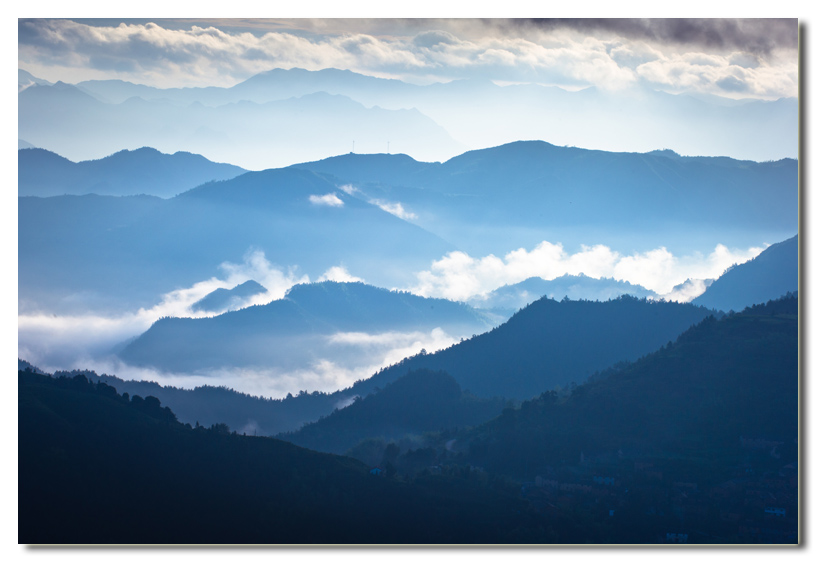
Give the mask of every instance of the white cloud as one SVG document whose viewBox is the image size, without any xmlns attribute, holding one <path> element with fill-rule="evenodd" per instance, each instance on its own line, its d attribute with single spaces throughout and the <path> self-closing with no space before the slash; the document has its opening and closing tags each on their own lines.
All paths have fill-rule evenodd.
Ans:
<svg viewBox="0 0 816 562">
<path fill-rule="evenodd" d="M 404 220 L 412 220 L 418 218 L 416 214 L 405 210 L 400 202 L 389 202 L 384 200 L 372 199 L 370 203 L 377 205 L 379 208 Z"/>
<path fill-rule="evenodd" d="M 364 282 L 364 279 L 351 275 L 344 266 L 335 266 L 330 268 L 319 277 L 317 281 L 320 282 L 325 281 L 348 282 Z"/>
<path fill-rule="evenodd" d="M 308 275 L 298 276 L 293 267 L 285 272 L 274 266 L 266 259 L 263 251 L 252 249 L 245 254 L 242 263 L 225 262 L 219 267 L 227 274 L 225 279 L 213 278 L 196 283 L 191 287 L 175 290 L 163 295 L 160 303 L 148 309 L 142 308 L 134 312 L 108 317 L 91 315 L 59 316 L 39 313 L 18 315 L 18 357 L 28 360 L 44 369 L 65 368 L 69 365 L 79 368 L 94 358 L 108 354 L 112 347 L 147 330 L 157 319 L 168 316 L 185 317 L 203 317 L 211 314 L 204 312 L 192 312 L 190 306 L 214 290 L 220 288 L 230 288 L 249 280 L 254 280 L 267 288 L 267 292 L 252 297 L 246 305 L 262 304 L 282 298 L 287 290 L 295 284 L 309 282 Z"/>
<path fill-rule="evenodd" d="M 736 263 L 742 263 L 758 255 L 764 248 L 750 248 L 746 250 L 730 249 L 720 244 L 707 256 L 699 252 L 685 256 L 676 256 L 663 247 L 646 252 L 623 255 L 604 245 L 582 246 L 580 251 L 570 254 L 564 250 L 562 245 L 544 241 L 530 251 L 522 248 L 506 254 L 503 259 L 492 255 L 476 259 L 461 251 L 452 252 L 432 264 L 430 269 L 417 274 L 418 283 L 409 290 L 419 295 L 439 297 L 462 301 L 484 294 L 506 284 L 514 284 L 531 277 L 539 277 L 548 280 L 567 274 L 576 275 L 580 273 L 595 278 L 608 277 L 640 285 L 659 294 L 669 294 L 674 286 L 689 278 L 700 279 L 719 277 L 726 268 Z"/>
<path fill-rule="evenodd" d="M 658 298 L 669 301 L 684 302 L 689 302 L 704 293 L 707 288 L 713 281 L 712 279 L 687 279 L 684 283 L 674 286 L 671 292 L 659 296 Z"/>
<path fill-rule="evenodd" d="M 88 369 L 101 374 L 109 374 L 125 380 L 146 380 L 177 387 L 190 389 L 205 385 L 223 385 L 248 394 L 273 398 L 283 398 L 289 393 L 296 394 L 302 390 L 331 392 L 348 387 L 358 380 L 366 379 L 382 368 L 395 363 L 424 349 L 429 353 L 448 347 L 459 341 L 439 328 L 428 332 L 391 332 L 383 334 L 342 333 L 326 338 L 330 345 L 342 348 L 359 348 L 359 352 L 348 354 L 339 353 L 336 357 L 321 357 L 299 369 L 285 370 L 277 368 L 250 368 L 234 367 L 197 371 L 192 373 L 162 372 L 153 369 L 129 365 L 112 356 L 99 357 L 83 356 L 57 363 L 44 361 L 35 356 L 19 355 L 49 373 L 55 370 Z"/>
<path fill-rule="evenodd" d="M 316 195 L 310 195 L 309 200 L 312 204 L 319 205 L 323 205 L 333 207 L 342 207 L 344 203 L 335 193 L 331 193 L 320 196 Z"/>
<path fill-rule="evenodd" d="M 439 20 L 423 23 L 425 29 L 396 22 L 368 25 L 363 21 L 312 21 L 242 22 L 255 32 L 224 30 L 241 24 L 237 22 L 202 22 L 187 29 L 168 29 L 154 23 L 128 23 L 92 26 L 67 20 L 22 20 L 18 27 L 18 65 L 43 78 L 73 82 L 95 78 L 117 78 L 164 87 L 217 85 L 228 86 L 270 68 L 301 68 L 316 70 L 330 67 L 423 83 L 473 77 L 504 81 L 593 86 L 614 91 L 643 80 L 668 88 L 715 93 L 734 92 L 734 80 L 717 83 L 730 77 L 736 79 L 736 68 L 746 72 L 744 95 L 771 97 L 797 96 L 798 64 L 795 48 L 774 44 L 773 53 L 744 53 L 750 42 L 706 48 L 680 42 L 664 42 L 627 35 L 624 29 L 586 29 L 519 27 L 498 23 L 494 25 L 476 21 Z M 757 39 L 764 39 L 761 19 L 754 33 Z M 300 27 L 310 33 L 289 32 Z"/>
</svg>

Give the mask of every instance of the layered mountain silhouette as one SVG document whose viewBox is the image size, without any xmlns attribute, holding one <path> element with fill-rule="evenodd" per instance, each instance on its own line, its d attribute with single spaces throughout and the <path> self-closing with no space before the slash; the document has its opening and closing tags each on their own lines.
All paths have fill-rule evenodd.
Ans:
<svg viewBox="0 0 816 562">
<path fill-rule="evenodd" d="M 456 139 L 474 150 L 516 140 L 541 138 L 541 131 L 547 131 L 547 139 L 557 144 L 593 147 L 606 150 L 621 146 L 633 151 L 648 151 L 658 147 L 671 147 L 684 154 L 734 155 L 740 158 L 759 160 L 794 156 L 797 152 L 798 107 L 795 99 L 736 101 L 716 96 L 675 95 L 635 88 L 616 93 L 590 88 L 575 92 L 532 84 L 499 86 L 488 80 L 469 79 L 419 86 L 391 79 L 383 79 L 331 68 L 315 71 L 294 68 L 265 71 L 229 88 L 192 88 L 158 89 L 114 80 L 80 82 L 76 87 L 107 103 L 118 104 L 136 96 L 146 100 L 170 100 L 177 105 L 199 103 L 210 106 L 249 101 L 259 104 L 322 92 L 346 96 L 368 107 L 377 106 L 391 110 L 416 108 L 442 126 Z M 417 158 L 423 158 L 420 154 L 399 148 Z M 438 156 L 427 159 L 444 160 Z"/>
<path fill-rule="evenodd" d="M 501 472 L 519 474 L 521 452 L 529 457 L 530 469 L 534 474 L 562 461 L 578 465 L 582 451 L 587 454 L 627 452 L 659 457 L 698 455 L 707 462 L 728 463 L 740 447 L 740 437 L 761 438 L 788 443 L 795 459 L 795 442 L 798 432 L 798 354 L 797 297 L 790 296 L 716 320 L 711 317 L 684 332 L 675 342 L 636 361 L 577 387 L 568 398 L 559 401 L 551 392 L 542 395 L 459 438 L 471 441 L 471 461 Z"/>
<path fill-rule="evenodd" d="M 524 141 L 464 153 L 441 164 L 425 164 L 408 160 L 404 155 L 346 155 L 294 166 L 333 175 L 339 185 L 351 183 L 370 200 L 398 200 L 417 216 L 415 222 L 473 254 L 503 253 L 519 247 L 531 248 L 544 240 L 584 244 L 589 240 L 643 245 L 642 229 L 649 229 L 657 238 L 679 246 L 696 246 L 695 236 L 714 238 L 724 244 L 745 243 L 746 237 L 774 235 L 798 229 L 798 163 L 794 159 L 760 163 L 722 158 L 680 157 L 664 153 L 617 153 L 558 146 L 542 141 Z"/>
<path fill-rule="evenodd" d="M 18 150 L 18 196 L 82 195 L 91 193 L 102 195 L 153 195 L 166 198 L 179 194 L 209 181 L 231 179 L 247 171 L 236 166 L 211 162 L 201 156 L 188 153 L 163 154 L 153 148 L 142 148 L 132 151 L 124 150 L 101 159 L 74 163 L 54 153 L 41 149 Z"/>
<path fill-rule="evenodd" d="M 200 311 L 207 312 L 222 312 L 228 309 L 233 309 L 242 308 L 251 297 L 268 292 L 265 287 L 252 280 L 249 280 L 230 289 L 218 288 L 196 302 L 190 307 L 192 311 L 196 312 Z"/>
<path fill-rule="evenodd" d="M 19 298 L 22 310 L 37 306 L 57 312 L 129 309 L 135 306 L 154 306 L 162 294 L 223 274 L 218 267 L 225 262 L 240 264 L 247 252 L 264 252 L 266 259 L 284 275 L 293 267 L 296 280 L 305 274 L 315 279 L 332 267 L 341 266 L 372 283 L 385 286 L 404 286 L 414 279 L 411 271 L 417 271 L 455 247 L 437 237 L 341 190 L 317 174 L 302 170 L 284 169 L 247 173 L 227 181 L 208 183 L 167 200 L 149 196 L 112 197 L 99 195 L 19 198 Z"/>
<path fill-rule="evenodd" d="M 517 310 L 544 296 L 555 299 L 567 297 L 571 300 L 609 300 L 625 294 L 640 298 L 657 296 L 654 292 L 637 285 L 609 278 L 596 279 L 579 273 L 579 275 L 564 275 L 551 280 L 545 280 L 539 277 L 532 277 L 519 283 L 503 286 L 483 296 L 471 298 L 468 303 L 477 308 L 489 309 L 513 313 Z"/>
<path fill-rule="evenodd" d="M 53 85 L 32 85 L 19 93 L 18 107 L 19 121 L 18 136 L 74 160 L 97 159 L 109 153 L 111 148 L 128 149 L 149 145 L 163 152 L 186 151 L 203 155 L 212 160 L 232 163 L 248 169 L 258 170 L 314 159 L 318 156 L 356 151 L 374 152 L 386 151 L 390 145 L 397 152 L 408 152 L 424 159 L 448 158 L 464 150 L 465 146 L 453 140 L 444 129 L 414 108 L 390 110 L 375 106 L 367 107 L 345 96 L 318 92 L 260 103 L 243 99 L 213 106 L 203 103 L 174 101 L 166 97 L 147 100 L 140 97 L 131 97 L 119 103 L 105 103 L 72 85 L 59 82 Z"/>
<path fill-rule="evenodd" d="M 467 478 L 438 478 L 408 483 L 370 474 L 370 467 L 354 459 L 314 452 L 274 439 L 234 434 L 224 423 L 206 428 L 180 424 L 173 413 L 156 398 L 122 395 L 106 383 L 91 383 L 83 375 L 59 379 L 20 370 L 18 377 L 19 446 L 18 539 L 23 544 L 349 544 L 518 542 L 519 533 L 532 543 L 546 540 L 532 512 L 511 486 L 491 485 Z"/>
<path fill-rule="evenodd" d="M 361 353 L 361 339 L 391 332 L 428 332 L 439 327 L 455 337 L 489 329 L 492 325 L 485 316 L 466 305 L 445 300 L 419 297 L 409 293 L 390 291 L 358 283 L 326 282 L 298 285 L 289 290 L 284 299 L 227 313 L 212 318 L 162 318 L 118 354 L 122 359 L 133 365 L 149 366 L 172 372 L 184 372 L 220 368 L 251 367 L 299 370 L 320 359 L 338 362 L 342 358 L 352 359 Z M 345 339 L 337 334 L 350 334 Z"/>
<path fill-rule="evenodd" d="M 382 387 L 412 370 L 425 369 L 444 371 L 450 374 L 463 389 L 481 397 L 501 396 L 508 398 L 526 399 L 559 386 L 566 387 L 573 383 L 579 384 L 596 372 L 622 361 L 630 361 L 654 350 L 674 339 L 687 328 L 712 314 L 710 310 L 690 304 L 650 301 L 627 296 L 604 302 L 564 300 L 560 302 L 544 297 L 523 308 L 502 325 L 490 331 L 433 354 L 420 354 L 385 369 L 369 379 L 357 383 L 351 390 L 359 394 L 370 392 L 376 386 Z"/>
<path fill-rule="evenodd" d="M 407 374 L 386 386 L 381 390 L 355 400 L 350 404 L 315 422 L 306 425 L 295 433 L 278 435 L 283 439 L 310 449 L 341 454 L 365 439 L 397 440 L 406 435 L 419 435 L 425 432 L 477 425 L 498 415 L 509 402 L 503 399 L 480 399 L 462 392 L 456 381 L 448 373 L 419 370 Z"/>
<path fill-rule="evenodd" d="M 703 294 L 694 299 L 693 303 L 715 309 L 739 311 L 748 306 L 765 302 L 770 299 L 777 298 L 789 292 L 796 293 L 799 288 L 799 252 L 798 235 L 784 241 L 772 245 L 750 261 L 732 267 L 712 283 Z"/>
</svg>

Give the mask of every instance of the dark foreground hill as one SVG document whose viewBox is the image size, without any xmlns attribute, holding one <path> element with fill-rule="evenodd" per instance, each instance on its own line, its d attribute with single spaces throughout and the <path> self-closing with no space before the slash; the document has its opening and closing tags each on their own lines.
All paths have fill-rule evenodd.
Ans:
<svg viewBox="0 0 816 562">
<path fill-rule="evenodd" d="M 584 538 L 603 543 L 613 537 L 622 542 L 796 543 L 798 502 L 797 467 L 799 395 L 797 298 L 790 296 L 717 320 L 711 317 L 682 334 L 676 342 L 630 365 L 609 372 L 576 388 L 567 398 L 549 391 L 477 428 L 447 436 L 430 459 L 450 454 L 450 439 L 454 439 L 459 462 L 482 466 L 488 471 L 528 479 L 527 494 L 549 519 L 576 517 L 586 520 Z"/>
<path fill-rule="evenodd" d="M 18 542 L 41 544 L 228 544 L 467 543 L 541 541 L 554 538 L 536 520 L 526 504 L 501 482 L 451 475 L 429 476 L 409 482 L 371 475 L 368 467 L 352 459 L 309 451 L 278 440 L 232 434 L 220 424 L 207 429 L 182 425 L 156 398 L 123 397 L 107 384 L 91 384 L 83 377 L 56 379 L 21 370 L 18 377 L 19 434 Z"/>
<path fill-rule="evenodd" d="M 356 387 L 357 394 L 367 393 L 376 385 L 381 387 L 412 370 L 424 368 L 449 372 L 463 389 L 481 397 L 502 396 L 508 398 L 526 399 L 551 389 L 585 381 L 593 373 L 621 361 L 633 360 L 658 348 L 710 314 L 710 310 L 688 304 L 650 301 L 622 295 L 616 299 L 604 302 L 539 299 L 518 312 L 504 324 L 490 331 L 433 354 L 420 354 L 385 369 Z"/>
<path fill-rule="evenodd" d="M 419 435 L 425 432 L 477 425 L 497 416 L 509 402 L 501 398 L 483 399 L 464 393 L 454 379 L 446 373 L 421 370 L 409 373 L 379 391 L 358 399 L 349 405 L 316 422 L 308 424 L 295 433 L 280 435 L 283 439 L 310 449 L 341 454 L 364 439 L 397 440 L 407 434 Z"/>
<path fill-rule="evenodd" d="M 798 235 L 784 241 L 770 246 L 753 259 L 745 263 L 732 267 L 719 278 L 701 295 L 693 300 L 695 304 L 725 311 L 731 310 L 739 311 L 748 306 L 765 302 L 779 297 L 789 292 L 797 292 L 799 285 L 798 280 L 799 266 Z"/>
<path fill-rule="evenodd" d="M 472 433 L 474 457 L 504 471 L 517 471 L 519 454 L 510 451 L 523 451 L 530 456 L 530 466 L 539 471 L 544 465 L 562 462 L 578 463 L 582 452 L 628 450 L 657 455 L 693 455 L 709 463 L 736 454 L 741 437 L 760 437 L 794 443 L 798 432 L 798 329 L 796 296 L 789 296 L 718 320 L 710 317 L 682 334 L 676 341 L 628 366 L 577 387 L 568 399 L 557 402 L 550 392 L 523 404 L 520 410 L 509 411 Z"/>
</svg>

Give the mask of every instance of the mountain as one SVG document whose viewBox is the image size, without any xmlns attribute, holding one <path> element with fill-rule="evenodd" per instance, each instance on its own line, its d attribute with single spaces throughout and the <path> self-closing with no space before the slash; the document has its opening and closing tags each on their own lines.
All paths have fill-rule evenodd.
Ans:
<svg viewBox="0 0 816 562">
<path fill-rule="evenodd" d="M 289 274 L 317 278 L 332 267 L 340 266 L 376 285 L 406 286 L 415 271 L 456 248 L 424 230 L 340 190 L 317 174 L 302 170 L 284 169 L 247 173 L 230 180 L 208 183 L 166 200 L 149 196 L 112 197 L 95 195 L 18 198 L 18 277 L 21 312 L 36 307 L 56 313 L 79 312 L 85 314 L 98 310 L 121 312 L 155 305 L 163 294 L 223 274 L 218 266 L 226 262 L 240 264 L 247 252 L 263 252 L 271 267 L 281 270 L 281 280 Z"/>
<path fill-rule="evenodd" d="M 96 383 L 102 382 L 116 389 L 119 393 L 132 395 L 153 396 L 172 409 L 182 423 L 200 424 L 208 427 L 223 422 L 240 433 L 262 436 L 271 436 L 283 432 L 295 431 L 305 423 L 314 421 L 347 403 L 349 399 L 336 393 L 330 394 L 322 392 L 303 392 L 280 399 L 272 399 L 249 395 L 224 386 L 201 385 L 191 389 L 179 388 L 145 380 L 123 380 L 118 377 L 86 370 L 56 371 L 52 376 L 72 378 L 77 375 L 85 376 L 89 381 Z M 44 374 L 38 368 L 21 365 L 19 370 L 30 370 Z"/>
<path fill-rule="evenodd" d="M 35 146 L 22 139 L 18 139 L 18 150 L 27 149 L 31 149 L 36 148 Z"/>
<path fill-rule="evenodd" d="M 443 237 L 473 255 L 502 254 L 519 247 L 533 248 L 543 240 L 563 241 L 570 247 L 598 240 L 614 247 L 638 244 L 640 251 L 654 249 L 644 245 L 644 229 L 664 244 L 699 250 L 700 241 L 713 238 L 724 244 L 738 244 L 798 228 L 798 161 L 788 159 L 762 163 L 721 158 L 667 156 L 663 153 L 619 153 L 558 146 L 541 141 L 521 141 L 487 149 L 470 151 L 434 166 L 408 161 L 404 155 L 346 155 L 294 166 L 333 175 L 338 186 L 352 182 L 359 196 L 373 200 L 398 200 L 416 216 L 415 223 Z"/>
<path fill-rule="evenodd" d="M 143 146 L 152 146 L 163 152 L 185 151 L 203 155 L 212 160 L 232 163 L 248 169 L 260 170 L 313 159 L 317 157 L 351 151 L 367 152 L 387 150 L 390 145 L 397 152 L 409 152 L 420 158 L 434 159 L 453 156 L 465 148 L 432 120 L 413 108 L 388 110 L 377 106 L 367 107 L 345 96 L 316 92 L 295 97 L 258 103 L 242 99 L 213 106 L 196 101 L 191 103 L 166 98 L 145 100 L 139 97 L 131 97 L 119 103 L 105 103 L 77 88 L 60 82 L 52 86 L 34 85 L 18 93 L 18 136 L 74 160 L 99 158 L 114 149 L 131 149 Z"/>
<path fill-rule="evenodd" d="M 230 88 L 190 88 L 158 89 L 116 81 L 92 81 L 78 83 L 77 87 L 108 103 L 120 103 L 134 96 L 147 100 L 170 100 L 178 104 L 199 103 L 210 106 L 249 101 L 259 104 L 322 92 L 345 96 L 367 107 L 377 106 L 391 110 L 415 108 L 432 119 L 470 149 L 478 149 L 522 139 L 543 139 L 541 131 L 546 131 L 546 140 L 561 145 L 585 146 L 605 150 L 623 149 L 627 151 L 648 152 L 656 148 L 669 147 L 682 154 L 717 156 L 727 154 L 741 159 L 762 160 L 794 157 L 798 150 L 798 104 L 796 99 L 734 101 L 718 96 L 675 95 L 639 88 L 631 88 L 616 92 L 604 92 L 594 88 L 572 91 L 533 84 L 497 85 L 488 80 L 467 79 L 419 86 L 392 79 L 384 79 L 332 68 L 315 71 L 292 69 L 274 69 L 260 73 Z M 417 158 L 424 158 L 420 154 L 399 148 Z M 437 154 L 428 158 L 433 161 L 445 159 Z"/>
<path fill-rule="evenodd" d="M 498 309 L 513 312 L 544 296 L 557 299 L 567 297 L 571 300 L 595 300 L 600 301 L 613 299 L 625 294 L 639 298 L 656 297 L 655 293 L 640 286 L 609 278 L 597 279 L 580 274 L 576 275 L 564 275 L 551 280 L 545 280 L 539 277 L 531 277 L 519 283 L 503 286 L 483 296 L 475 297 L 468 301 L 471 306 L 484 309 Z"/>
<path fill-rule="evenodd" d="M 488 319 L 466 305 L 445 300 L 419 297 L 409 293 L 390 291 L 359 283 L 326 282 L 296 285 L 288 291 L 285 298 L 265 304 L 225 313 L 212 318 L 162 318 L 118 354 L 120 358 L 132 365 L 149 366 L 172 372 L 186 372 L 222 368 L 261 367 L 267 369 L 295 370 L 302 369 L 319 360 L 329 360 L 335 364 L 359 358 L 360 348 L 354 342 L 362 336 L 388 338 L 395 332 L 427 332 L 440 327 L 447 333 L 456 337 L 487 330 L 491 325 Z"/>
<path fill-rule="evenodd" d="M 668 456 L 674 451 L 698 452 L 705 456 L 717 454 L 717 447 L 738 448 L 740 436 L 761 436 L 794 440 L 797 434 L 798 370 L 798 348 L 797 298 L 791 296 L 717 319 L 711 317 L 687 330 L 670 345 L 577 387 L 567 399 L 553 403 L 552 396 L 547 393 L 475 430 L 472 438 L 493 443 L 504 452 L 492 451 L 490 465 L 501 464 L 512 465 L 512 460 L 504 455 L 513 448 L 530 450 L 530 446 L 511 441 L 531 438 L 530 431 L 549 436 L 535 445 L 536 463 L 549 464 L 564 459 L 576 464 L 581 452 L 628 449 Z M 512 432 L 506 422 L 515 417 L 517 427 Z"/>
<path fill-rule="evenodd" d="M 222 312 L 228 309 L 242 308 L 251 297 L 268 292 L 265 287 L 252 280 L 249 280 L 230 289 L 218 288 L 193 304 L 190 309 L 195 312 Z"/>
<path fill-rule="evenodd" d="M 364 395 L 377 386 L 381 387 L 412 370 L 425 369 L 444 371 L 450 374 L 464 390 L 481 397 L 501 396 L 507 398 L 526 399 L 559 386 L 564 387 L 584 381 L 595 372 L 622 361 L 633 360 L 656 349 L 672 340 L 689 327 L 711 314 L 710 310 L 689 304 L 650 301 L 622 295 L 616 299 L 604 302 L 564 300 L 560 302 L 544 297 L 523 308 L 499 327 L 433 354 L 420 354 L 387 368 L 371 378 L 357 383 L 349 391 Z"/>
<path fill-rule="evenodd" d="M 162 153 L 150 148 L 142 148 L 132 151 L 124 150 L 98 160 L 75 163 L 49 151 L 36 149 L 18 150 L 18 196 L 82 195 L 92 193 L 103 195 L 129 195 L 148 194 L 166 198 L 173 196 L 209 181 L 231 179 L 247 171 L 236 166 L 214 163 L 198 155 L 180 152 L 171 155 Z"/>
<path fill-rule="evenodd" d="M 798 293 L 799 285 L 799 258 L 798 235 L 789 239 L 772 245 L 750 261 L 731 267 L 710 285 L 705 292 L 694 300 L 695 304 L 725 311 L 731 310 L 739 311 L 746 307 L 779 297 L 789 292 Z"/>
<path fill-rule="evenodd" d="M 155 397 L 125 396 L 103 383 L 94 384 L 82 376 L 56 379 L 30 372 L 18 372 L 18 542 L 32 544 L 338 544 L 479 543 L 542 542 L 548 534 L 511 486 L 452 475 L 405 481 L 371 475 L 369 467 L 353 459 L 309 451 L 275 439 L 237 435 L 222 423 L 208 428 L 183 425 Z"/>
<path fill-rule="evenodd" d="M 35 84 L 49 86 L 53 84 L 45 80 L 37 77 L 26 71 L 18 68 L 18 93 L 31 86 Z"/>
<path fill-rule="evenodd" d="M 480 399 L 462 392 L 456 381 L 446 373 L 420 370 L 411 372 L 387 385 L 381 390 L 355 400 L 348 405 L 315 422 L 307 424 L 296 432 L 277 436 L 282 439 L 313 450 L 342 454 L 362 440 L 376 438 L 388 440 L 398 439 L 406 435 L 419 435 L 425 432 L 476 425 L 497 416 L 509 403 L 503 399 Z"/>
<path fill-rule="evenodd" d="M 490 473 L 528 480 L 522 493 L 537 505 L 543 516 L 575 521 L 582 530 L 568 542 L 668 542 L 669 533 L 684 533 L 689 543 L 797 543 L 799 405 L 798 298 L 790 296 L 717 319 L 709 318 L 684 332 L 675 342 L 630 364 L 611 370 L 563 395 L 548 391 L 478 427 L 448 434 L 435 445 L 438 454 L 455 454 L 460 463 L 480 466 Z"/>
</svg>

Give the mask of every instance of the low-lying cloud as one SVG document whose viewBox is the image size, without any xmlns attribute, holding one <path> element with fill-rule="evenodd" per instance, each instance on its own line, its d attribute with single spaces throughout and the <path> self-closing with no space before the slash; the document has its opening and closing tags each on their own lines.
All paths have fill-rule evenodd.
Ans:
<svg viewBox="0 0 816 562">
<path fill-rule="evenodd" d="M 336 207 L 342 207 L 344 203 L 334 192 L 329 194 L 321 195 L 322 196 L 314 195 L 310 195 L 309 200 L 312 204 L 325 206 Z"/>
<path fill-rule="evenodd" d="M 403 206 L 400 202 L 390 202 L 377 199 L 373 199 L 369 202 L 376 205 L 383 210 L 404 220 L 413 220 L 418 218 L 416 214 L 405 210 Z"/>
<path fill-rule="evenodd" d="M 246 301 L 245 305 L 265 304 L 283 297 L 288 289 L 297 283 L 309 283 L 309 275 L 298 275 L 295 268 L 283 270 L 270 263 L 262 250 L 251 249 L 245 255 L 241 263 L 224 262 L 219 268 L 225 273 L 223 278 L 216 277 L 196 283 L 190 287 L 176 290 L 163 295 L 160 303 L 153 307 L 113 316 L 86 315 L 60 316 L 46 313 L 18 314 L 18 357 L 28 360 L 44 369 L 63 369 L 69 366 L 80 368 L 87 361 L 110 353 L 111 348 L 124 341 L 141 334 L 160 318 L 169 316 L 182 317 L 203 317 L 213 315 L 207 312 L 190 310 L 193 304 L 211 292 L 219 288 L 230 289 L 249 280 L 254 280 L 266 288 L 267 292 L 255 295 Z"/>
<path fill-rule="evenodd" d="M 517 283 L 531 277 L 540 277 L 548 281 L 566 274 L 576 275 L 581 274 L 596 278 L 607 277 L 640 285 L 661 295 L 671 293 L 674 287 L 688 279 L 706 279 L 719 277 L 727 267 L 744 262 L 758 255 L 764 248 L 730 249 L 719 243 L 709 255 L 698 252 L 683 256 L 676 256 L 663 246 L 646 252 L 624 255 L 604 245 L 582 246 L 580 251 L 571 254 L 565 251 L 562 245 L 543 241 L 532 250 L 520 248 L 507 254 L 502 258 L 492 255 L 476 259 L 461 251 L 452 252 L 433 263 L 430 269 L 417 273 L 417 284 L 409 290 L 419 295 L 462 301 L 485 294 L 502 286 Z"/>
<path fill-rule="evenodd" d="M 317 279 L 318 282 L 328 281 L 343 282 L 365 282 L 364 279 L 354 276 L 343 266 L 335 266 L 330 268 Z"/>
<path fill-rule="evenodd" d="M 67 357 L 60 363 L 51 363 L 40 359 L 35 355 L 26 355 L 20 347 L 20 357 L 48 372 L 59 370 L 86 369 L 128 380 L 154 381 L 162 385 L 190 389 L 200 386 L 224 386 L 252 395 L 280 399 L 290 393 L 295 395 L 304 390 L 330 392 L 348 387 L 358 380 L 366 379 L 381 369 L 425 349 L 429 353 L 448 347 L 460 340 L 437 328 L 429 332 L 391 332 L 383 334 L 340 333 L 327 337 L 330 346 L 341 348 L 336 356 L 319 358 L 299 369 L 229 367 L 191 372 L 168 372 L 130 365 L 111 355 Z M 101 330 L 89 335 L 89 339 L 100 336 Z"/>
</svg>

